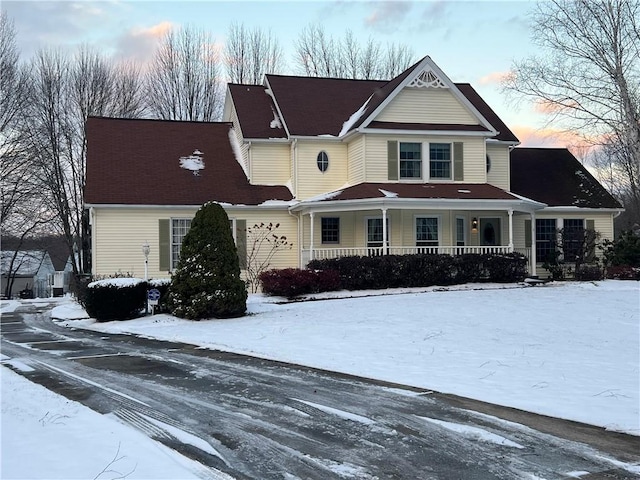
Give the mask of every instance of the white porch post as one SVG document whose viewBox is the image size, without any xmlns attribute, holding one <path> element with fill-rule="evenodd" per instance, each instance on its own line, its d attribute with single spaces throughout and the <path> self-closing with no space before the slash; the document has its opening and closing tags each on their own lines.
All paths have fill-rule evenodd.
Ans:
<svg viewBox="0 0 640 480">
<path fill-rule="evenodd" d="M 531 212 L 531 256 L 530 254 L 531 260 L 531 276 L 537 276 L 536 267 L 537 262 L 536 253 L 536 225 L 535 212 Z"/>
<path fill-rule="evenodd" d="M 514 249 L 513 238 L 513 209 L 509 209 L 508 211 L 508 215 L 509 219 L 508 218 L 509 236 L 509 242 L 508 244 L 509 252 L 512 253 Z"/>
<path fill-rule="evenodd" d="M 313 260 L 314 258 L 313 250 L 314 246 L 314 212 L 310 212 L 310 241 L 309 250 L 310 260 Z"/>
<path fill-rule="evenodd" d="M 388 252 L 387 231 L 387 210 L 386 208 L 382 208 L 382 225 L 383 241 L 382 246 L 383 244 L 383 253 L 385 256 Z"/>
</svg>

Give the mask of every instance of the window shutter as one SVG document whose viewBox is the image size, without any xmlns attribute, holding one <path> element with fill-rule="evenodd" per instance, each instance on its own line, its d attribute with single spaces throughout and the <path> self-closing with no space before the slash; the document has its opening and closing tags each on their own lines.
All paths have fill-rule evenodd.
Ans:
<svg viewBox="0 0 640 480">
<path fill-rule="evenodd" d="M 239 264 L 241 269 L 246 269 L 247 265 L 247 237 L 246 220 L 236 220 L 236 246 L 239 260 Z"/>
<path fill-rule="evenodd" d="M 171 255 L 170 240 L 170 219 L 159 219 L 159 271 L 170 271 L 170 259 Z"/>
<path fill-rule="evenodd" d="M 593 242 L 592 242 L 587 246 L 588 250 L 586 253 L 586 257 L 587 261 L 591 262 L 595 261 L 596 252 L 595 251 L 595 236 L 590 236 L 592 235 L 587 233 L 588 237 L 586 238 L 593 238 Z M 595 221 L 592 219 L 585 219 L 586 231 L 591 231 L 595 232 Z"/>
<path fill-rule="evenodd" d="M 388 141 L 388 180 L 398 180 L 399 176 L 398 169 L 399 169 L 398 162 L 398 141 Z"/>
<path fill-rule="evenodd" d="M 532 223 L 531 225 L 531 220 L 525 220 L 525 247 L 529 248 L 530 247 L 532 246 L 532 234 L 531 229 Z"/>
<path fill-rule="evenodd" d="M 454 142 L 453 147 L 454 151 L 453 156 L 454 181 L 464 181 L 464 163 L 463 142 Z"/>
</svg>

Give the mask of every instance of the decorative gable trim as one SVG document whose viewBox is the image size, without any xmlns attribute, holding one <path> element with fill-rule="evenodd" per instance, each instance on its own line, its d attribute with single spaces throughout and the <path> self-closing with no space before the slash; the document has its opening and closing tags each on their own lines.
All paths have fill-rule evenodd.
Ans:
<svg viewBox="0 0 640 480">
<path fill-rule="evenodd" d="M 433 70 L 429 69 L 425 69 L 416 77 L 408 83 L 407 87 L 426 88 L 449 88 L 438 76 Z"/>
<path fill-rule="evenodd" d="M 446 75 L 432 60 L 428 55 L 415 66 L 413 71 L 401 82 L 395 88 L 367 117 L 361 124 L 357 130 L 361 131 L 369 126 L 369 125 L 403 89 L 413 83 L 422 82 L 421 77 L 431 82 L 441 83 L 443 85 L 436 88 L 448 88 L 456 98 L 459 101 L 466 107 L 491 134 L 490 136 L 495 136 L 499 133 Z M 423 75 L 427 73 L 426 77 Z"/>
</svg>

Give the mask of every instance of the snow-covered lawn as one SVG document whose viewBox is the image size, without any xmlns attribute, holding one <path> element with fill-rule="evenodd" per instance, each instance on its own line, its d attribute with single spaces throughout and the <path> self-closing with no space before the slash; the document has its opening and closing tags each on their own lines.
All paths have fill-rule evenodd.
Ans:
<svg viewBox="0 0 640 480">
<path fill-rule="evenodd" d="M 249 297 L 249 316 L 237 319 L 190 322 L 162 314 L 125 322 L 95 323 L 72 299 L 62 299 L 52 313 L 61 324 L 110 332 L 129 332 L 151 337 L 179 341 L 412 385 L 456 394 L 554 416 L 576 420 L 640 436 L 640 282 L 608 282 L 555 284 L 523 288 L 506 288 L 495 285 L 483 290 L 470 290 L 475 286 L 462 286 L 446 291 L 434 287 L 425 291 L 337 292 L 326 297 L 376 294 L 368 297 L 283 304 L 259 295 Z M 104 416 L 30 382 L 5 367 L 0 367 L 2 447 L 0 478 L 94 479 L 203 478 L 202 466 L 153 441 L 110 416 Z M 22 303 L 2 301 L 2 313 L 13 311 Z M 2 361 L 18 369 L 30 367 L 2 356 Z"/>
<path fill-rule="evenodd" d="M 640 282 L 605 281 L 592 283 L 553 283 L 542 286 L 519 288 L 485 285 L 481 291 L 470 285 L 449 289 L 432 288 L 416 291 L 357 292 L 376 296 L 281 304 L 260 295 L 249 296 L 249 314 L 243 318 L 194 322 L 161 315 L 121 322 L 96 323 L 92 320 L 67 320 L 86 316 L 79 306 L 72 304 L 57 306 L 52 313 L 64 324 L 107 332 L 128 332 L 155 338 L 192 343 L 208 348 L 226 350 L 446 392 L 548 415 L 587 423 L 640 436 Z M 338 292 L 325 297 L 354 295 L 350 292 Z"/>
</svg>

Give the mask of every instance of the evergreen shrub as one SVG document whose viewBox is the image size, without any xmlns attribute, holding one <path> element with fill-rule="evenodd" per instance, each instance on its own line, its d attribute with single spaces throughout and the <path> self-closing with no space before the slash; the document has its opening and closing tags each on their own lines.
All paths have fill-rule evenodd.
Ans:
<svg viewBox="0 0 640 480">
<path fill-rule="evenodd" d="M 140 279 L 131 278 L 127 279 L 108 279 L 90 283 L 84 291 L 84 301 L 83 305 L 88 315 L 100 322 L 115 320 L 124 320 L 138 317 L 145 307 L 147 283 Z"/>
<path fill-rule="evenodd" d="M 189 230 L 183 240 L 178 264 L 172 276 L 172 280 L 169 290 L 168 306 L 173 315 L 186 319 L 225 318 L 242 316 L 246 311 L 247 290 L 245 284 L 240 277 L 239 261 L 227 214 L 219 204 L 210 202 L 200 208 L 193 219 Z"/>
</svg>

